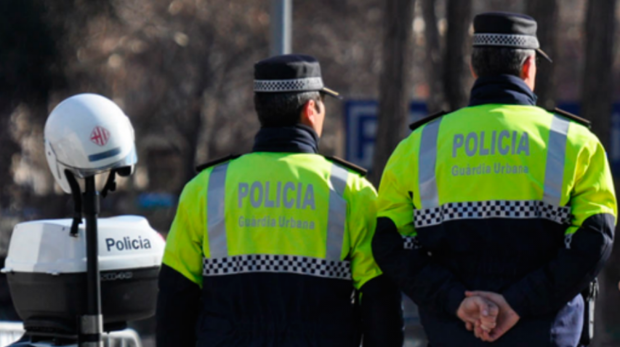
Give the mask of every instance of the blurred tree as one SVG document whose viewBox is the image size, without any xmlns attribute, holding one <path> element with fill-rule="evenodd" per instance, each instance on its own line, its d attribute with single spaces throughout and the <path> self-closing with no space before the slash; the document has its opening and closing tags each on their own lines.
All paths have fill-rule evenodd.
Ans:
<svg viewBox="0 0 620 347">
<path fill-rule="evenodd" d="M 62 77 L 57 74 L 57 59 L 54 33 L 46 21 L 46 7 L 40 1 L 2 1 L 0 5 L 0 73 L 0 138 L 0 195 L 0 210 L 10 207 L 16 187 L 13 181 L 12 162 L 18 158 L 21 150 L 19 139 L 15 137 L 13 122 L 11 115 L 19 105 L 25 103 L 36 114 L 45 113 L 50 90 L 52 86 L 62 84 Z"/>
<path fill-rule="evenodd" d="M 451 111 L 466 106 L 468 102 L 469 90 L 470 85 L 468 85 L 470 73 L 469 64 L 469 54 L 471 43 L 470 27 L 472 22 L 472 0 L 447 0 L 447 21 L 446 48 L 444 57 L 443 78 L 443 84 L 445 92 L 445 97 Z"/>
<path fill-rule="evenodd" d="M 180 164 L 167 173 L 141 171 L 146 179 L 139 185 L 141 189 L 178 193 L 185 183 L 195 175 L 194 168 L 197 162 L 233 152 L 241 153 L 248 149 L 249 139 L 254 135 L 247 132 L 247 123 L 253 124 L 254 118 L 251 113 L 251 64 L 266 55 L 268 18 L 267 5 L 251 1 L 193 0 L 130 0 L 126 1 L 111 1 L 111 10 L 86 23 L 82 28 L 71 28 L 72 45 L 65 50 L 67 61 L 64 72 L 69 80 L 71 92 L 87 90 L 104 94 L 119 103 L 130 117 L 136 130 L 140 158 L 158 159 L 148 155 L 150 148 L 156 148 L 156 153 L 166 147 L 180 157 Z M 153 175 L 161 174 L 172 175 L 166 180 L 157 180 L 152 182 L 166 182 L 165 186 L 153 186 L 148 183 L 148 174 Z"/>
<path fill-rule="evenodd" d="M 605 146 L 609 146 L 609 128 L 611 124 L 610 118 L 612 109 L 613 95 L 613 62 L 615 19 L 616 0 L 589 0 L 587 9 L 585 25 L 585 63 L 583 75 L 581 115 L 593 122 L 592 129 Z"/>
<path fill-rule="evenodd" d="M 140 104 L 149 116 L 139 121 L 149 133 L 166 134 L 165 138 L 179 151 L 184 166 L 179 168 L 183 184 L 195 175 L 194 168 L 198 160 L 198 153 L 203 149 L 202 160 L 232 152 L 241 153 L 247 150 L 247 143 L 241 143 L 230 134 L 244 123 L 254 119 L 248 109 L 251 103 L 248 97 L 235 105 L 229 104 L 251 90 L 252 63 L 260 59 L 261 47 L 267 47 L 266 23 L 259 20 L 261 13 L 268 8 L 253 5 L 250 1 L 232 3 L 225 1 L 161 1 L 157 3 L 151 17 L 138 29 L 136 38 L 145 42 L 146 49 L 134 56 L 127 51 L 130 66 L 142 67 L 147 71 L 156 71 L 156 75 L 143 77 L 164 85 L 149 85 L 156 102 Z M 131 23 L 132 17 L 139 16 L 140 12 L 125 17 L 126 23 Z M 148 35 L 153 29 L 163 31 L 158 35 Z M 166 189 L 177 191 L 182 187 L 178 186 Z M 140 1 L 141 6 L 148 5 Z M 245 139 L 249 138 L 246 130 Z"/>
<path fill-rule="evenodd" d="M 581 115 L 592 121 L 592 130 L 599 138 L 607 149 L 610 145 L 610 132 L 613 97 L 613 64 L 616 0 L 588 0 L 585 24 L 585 65 L 583 73 L 581 108 Z M 596 323 L 595 346 L 616 346 L 620 345 L 620 318 L 618 314 L 617 305 L 620 301 L 620 294 L 617 287 L 618 275 L 620 271 L 620 243 L 615 242 L 614 250 L 608 263 L 599 276 L 601 290 L 598 302 Z"/>
<path fill-rule="evenodd" d="M 526 13 L 535 18 L 538 24 L 537 36 L 541 47 L 552 59 L 557 59 L 559 50 L 557 37 L 558 32 L 559 10 L 557 0 L 548 0 L 544 1 L 534 0 L 527 0 L 526 7 Z M 557 64 L 550 63 L 543 59 L 539 59 L 538 70 L 536 81 L 535 91 L 538 96 L 538 103 L 541 107 L 549 109 L 555 107 L 556 103 L 556 78 L 555 73 Z"/>
<path fill-rule="evenodd" d="M 379 183 L 383 169 L 392 152 L 405 134 L 408 116 L 410 67 L 409 62 L 413 47 L 411 39 L 415 0 L 385 0 L 383 44 L 383 61 L 380 79 L 378 123 L 373 162 L 373 168 L 370 179 L 375 185 Z"/>
<path fill-rule="evenodd" d="M 46 199 L 38 204 L 31 189 L 39 183 L 34 179 L 27 180 L 27 185 L 19 184 L 14 179 L 19 166 L 23 163 L 30 165 L 42 164 L 46 167 L 43 151 L 42 131 L 48 112 L 48 106 L 55 90 L 65 88 L 67 82 L 62 70 L 63 59 L 60 47 L 66 43 L 66 26 L 57 18 L 81 11 L 74 24 L 78 26 L 91 17 L 83 10 L 93 8 L 90 3 L 80 7 L 74 7 L 65 3 L 62 11 L 56 11 L 61 2 L 46 2 L 34 0 L 0 2 L 0 82 L 0 153 L 0 218 L 2 222 L 0 226 L 0 263 L 4 263 L 10 232 L 14 224 L 22 218 L 32 218 L 27 211 L 32 211 L 34 206 L 41 206 L 45 209 L 63 209 L 68 199 L 64 196 L 59 199 Z M 12 308 L 5 276 L 0 276 L 0 318 L 14 320 L 19 319 Z M 98 7 L 106 2 L 97 2 Z"/>
<path fill-rule="evenodd" d="M 293 8 L 293 52 L 306 53 L 314 56 L 320 61 L 324 81 L 329 87 L 338 91 L 345 99 L 366 98 L 375 98 L 378 93 L 378 82 L 381 65 L 381 41 L 384 4 L 379 0 L 350 0 L 346 1 L 317 0 L 313 1 L 295 1 Z M 341 116 L 342 103 L 329 98 L 326 99 L 327 115 L 320 143 L 321 154 L 344 156 L 344 120 Z"/>
<path fill-rule="evenodd" d="M 446 109 L 442 76 L 442 54 L 440 42 L 440 35 L 437 24 L 436 5 L 436 0 L 422 0 L 422 9 L 425 26 L 425 35 L 426 49 L 425 64 L 426 76 L 429 87 L 429 97 L 427 100 L 427 108 L 430 113 Z"/>
<path fill-rule="evenodd" d="M 181 108 L 172 111 L 172 118 L 169 110 L 162 116 L 160 125 L 169 124 L 175 127 L 181 140 L 186 144 L 181 149 L 184 183 L 194 176 L 198 152 L 201 147 L 206 145 L 207 157 L 222 155 L 226 151 L 241 153 L 247 149 L 241 143 L 234 143 L 232 147 L 225 148 L 221 140 L 225 137 L 224 132 L 234 124 L 234 119 L 248 119 L 252 114 L 239 114 L 230 119 L 223 103 L 217 100 L 233 97 L 227 93 L 239 93 L 236 88 L 251 89 L 250 85 L 241 81 L 251 81 L 251 70 L 253 61 L 261 57 L 254 54 L 259 50 L 260 44 L 267 44 L 262 31 L 255 28 L 258 23 L 247 15 L 253 12 L 236 16 L 223 16 L 223 11 L 229 12 L 231 4 L 224 1 L 212 1 L 207 8 L 204 3 L 200 9 L 194 9 L 191 2 L 175 1 L 184 8 L 176 14 L 174 20 L 167 19 L 174 39 L 154 46 L 163 57 L 172 56 L 157 63 L 160 72 L 169 82 L 169 88 L 163 91 L 163 100 L 180 104 Z M 240 70 L 248 74 L 231 81 L 231 73 Z M 169 16 L 169 6 L 164 6 L 161 20 Z M 249 9 L 250 5 L 237 2 L 234 7 Z M 205 109 L 205 103 L 208 97 L 214 104 Z M 143 53 L 143 57 L 150 57 L 148 50 Z M 141 64 L 148 64 L 145 59 L 141 59 Z M 236 34 L 232 37 L 228 36 L 229 31 Z M 213 114 L 207 116 L 209 108 Z M 202 144 L 201 140 L 206 140 L 206 144 Z M 179 70 L 186 70 L 182 74 Z M 184 36 L 188 41 L 184 42 Z M 202 136 L 206 130 L 206 136 Z"/>
<path fill-rule="evenodd" d="M 344 94 L 345 98 L 376 96 L 378 91 L 378 81 L 381 65 L 381 59 L 383 12 L 385 5 L 382 0 L 348 0 L 344 1 L 317 0 L 313 1 L 294 1 L 293 16 L 293 52 L 312 54 L 320 61 L 324 79 L 327 85 Z"/>
</svg>

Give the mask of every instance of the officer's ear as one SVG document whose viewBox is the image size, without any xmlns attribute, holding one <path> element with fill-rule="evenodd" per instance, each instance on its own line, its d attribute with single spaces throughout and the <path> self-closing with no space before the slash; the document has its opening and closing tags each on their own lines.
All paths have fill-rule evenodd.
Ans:
<svg viewBox="0 0 620 347">
<path fill-rule="evenodd" d="M 477 79 L 478 77 L 478 76 L 474 68 L 472 62 L 471 64 L 471 60 L 469 64 L 470 70 L 470 71 L 474 79 Z"/>
<path fill-rule="evenodd" d="M 323 126 L 324 110 L 324 106 L 321 101 L 309 100 L 303 105 L 300 117 L 300 120 L 302 124 L 312 127 L 316 131 L 319 136 L 321 135 Z"/>
<path fill-rule="evenodd" d="M 533 54 L 526 58 L 521 69 L 521 79 L 523 79 L 525 83 L 529 86 L 532 91 L 534 91 L 536 75 L 537 70 L 536 63 L 536 56 Z"/>
</svg>

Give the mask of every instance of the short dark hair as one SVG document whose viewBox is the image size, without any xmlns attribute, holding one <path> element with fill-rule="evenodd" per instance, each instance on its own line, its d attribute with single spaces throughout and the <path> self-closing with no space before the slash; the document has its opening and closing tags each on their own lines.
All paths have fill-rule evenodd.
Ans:
<svg viewBox="0 0 620 347">
<path fill-rule="evenodd" d="M 472 66 L 474 71 L 478 77 L 483 77 L 494 76 L 504 74 L 512 75 L 520 77 L 523 65 L 527 57 L 534 55 L 535 51 L 531 49 L 521 49 L 501 47 L 474 47 L 472 54 Z"/>
<path fill-rule="evenodd" d="M 269 93 L 254 93 L 254 104 L 261 126 L 273 127 L 292 126 L 299 123 L 302 109 L 308 101 L 313 100 L 317 103 L 322 100 L 322 96 L 320 92 L 316 91 L 308 92 Z"/>
</svg>

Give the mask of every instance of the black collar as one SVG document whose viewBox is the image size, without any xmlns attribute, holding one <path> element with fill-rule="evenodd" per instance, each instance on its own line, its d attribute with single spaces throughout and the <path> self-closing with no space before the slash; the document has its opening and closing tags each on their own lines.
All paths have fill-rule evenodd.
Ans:
<svg viewBox="0 0 620 347">
<path fill-rule="evenodd" d="M 319 136 L 311 127 L 300 124 L 288 127 L 262 127 L 256 135 L 253 148 L 253 152 L 276 152 L 299 153 L 318 153 L 319 141 Z"/>
<path fill-rule="evenodd" d="M 486 104 L 501 104 L 524 105 L 536 106 L 537 97 L 521 78 L 510 75 L 498 75 L 500 76 L 482 77 L 478 78 L 472 87 L 469 106 L 474 106 Z"/>
</svg>

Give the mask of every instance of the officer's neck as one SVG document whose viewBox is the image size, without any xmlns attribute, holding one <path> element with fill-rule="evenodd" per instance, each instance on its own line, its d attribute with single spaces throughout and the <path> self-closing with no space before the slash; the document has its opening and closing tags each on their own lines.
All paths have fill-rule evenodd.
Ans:
<svg viewBox="0 0 620 347">
<path fill-rule="evenodd" d="M 469 106 L 475 106 L 485 104 L 501 104 L 524 105 L 536 105 L 537 97 L 523 79 L 512 75 L 499 75 L 493 76 L 478 77 L 472 88 Z"/>
<path fill-rule="evenodd" d="M 315 130 L 311 127 L 303 124 L 298 124 L 294 126 L 280 127 L 262 127 L 255 137 L 253 152 L 276 152 L 299 153 L 318 153 L 319 143 L 319 137 Z"/>
<path fill-rule="evenodd" d="M 299 124 L 297 125 L 302 125 L 311 129 L 316 133 L 319 138 L 320 138 L 322 134 L 322 130 L 323 126 L 322 122 L 319 124 L 315 122 L 312 122 L 305 118 L 302 118 Z"/>
</svg>

